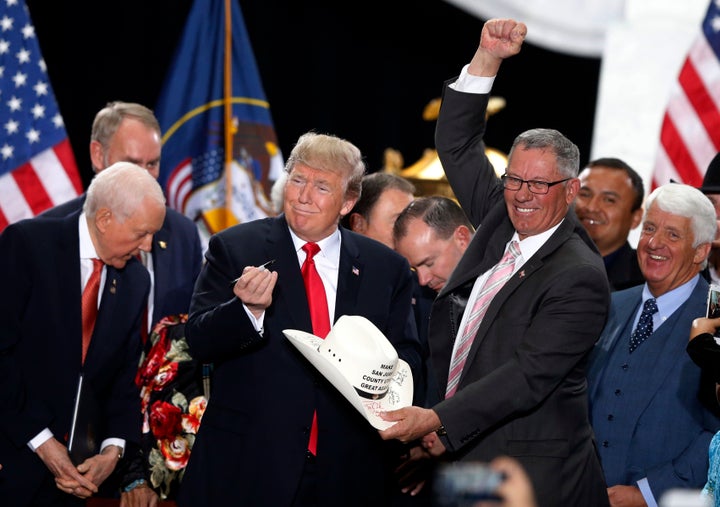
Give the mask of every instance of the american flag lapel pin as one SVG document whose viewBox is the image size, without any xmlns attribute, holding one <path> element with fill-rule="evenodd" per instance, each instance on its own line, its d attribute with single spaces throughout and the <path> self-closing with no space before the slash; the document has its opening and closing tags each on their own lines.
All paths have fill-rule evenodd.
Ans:
<svg viewBox="0 0 720 507">
<path fill-rule="evenodd" d="M 523 270 L 522 269 L 519 273 L 519 278 L 521 279 L 525 277 L 525 271 Z"/>
<path fill-rule="evenodd" d="M 353 265 L 352 272 L 355 276 L 359 276 L 359 269 Z"/>
</svg>

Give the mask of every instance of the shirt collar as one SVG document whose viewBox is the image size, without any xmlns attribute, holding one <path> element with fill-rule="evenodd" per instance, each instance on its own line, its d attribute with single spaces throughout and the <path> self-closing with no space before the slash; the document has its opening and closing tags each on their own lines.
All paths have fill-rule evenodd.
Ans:
<svg viewBox="0 0 720 507">
<path fill-rule="evenodd" d="M 518 241 L 523 260 L 529 260 L 547 241 L 562 223 L 565 219 L 546 231 L 535 235 L 529 236 L 522 240 L 520 240 L 516 230 L 510 241 Z"/>
<path fill-rule="evenodd" d="M 85 212 L 81 212 L 79 219 L 78 225 L 80 253 L 80 259 L 88 259 L 99 258 L 96 251 L 90 235 L 89 229 Z"/>
<path fill-rule="evenodd" d="M 339 229 L 336 229 L 331 235 L 321 240 L 316 242 L 320 248 L 320 251 L 317 255 L 325 258 L 332 262 L 336 265 L 339 264 L 341 237 Z M 289 229 L 296 252 L 299 254 L 303 245 L 308 242 L 300 238 L 290 229 Z"/>
</svg>

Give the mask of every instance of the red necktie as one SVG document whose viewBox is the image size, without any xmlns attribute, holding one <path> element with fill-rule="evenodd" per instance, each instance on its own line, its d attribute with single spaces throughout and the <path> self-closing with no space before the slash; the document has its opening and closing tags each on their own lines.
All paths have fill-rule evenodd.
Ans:
<svg viewBox="0 0 720 507">
<path fill-rule="evenodd" d="M 330 331 L 330 324 L 326 294 L 323 284 L 315 265 L 314 257 L 320 250 L 319 246 L 315 243 L 307 243 L 301 248 L 306 252 L 307 256 L 302 266 L 301 270 L 304 281 L 310 312 L 313 330 L 313 334 L 324 339 Z M 308 446 L 308 450 L 315 456 L 317 447 L 317 412 L 314 412 L 309 441 Z"/>
<path fill-rule="evenodd" d="M 97 315 L 98 307 L 98 295 L 102 269 L 104 265 L 101 259 L 93 258 L 93 271 L 84 289 L 82 296 L 82 362 L 84 362 L 91 339 Z"/>
</svg>

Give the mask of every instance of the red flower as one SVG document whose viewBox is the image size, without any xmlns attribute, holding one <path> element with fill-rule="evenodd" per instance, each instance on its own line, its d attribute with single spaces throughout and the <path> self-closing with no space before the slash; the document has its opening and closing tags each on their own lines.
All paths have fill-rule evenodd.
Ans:
<svg viewBox="0 0 720 507">
<path fill-rule="evenodd" d="M 182 431 L 181 420 L 182 422 L 182 410 L 173 404 L 162 401 L 157 401 L 151 406 L 149 419 L 151 432 L 156 439 L 174 439 L 176 435 Z"/>
<path fill-rule="evenodd" d="M 170 362 L 172 363 L 163 364 L 155 376 L 154 381 L 151 385 L 153 390 L 158 391 L 162 390 L 165 386 L 173 381 L 177 375 L 178 367 L 179 366 L 177 362 Z"/>
<path fill-rule="evenodd" d="M 165 460 L 165 464 L 169 470 L 176 471 L 184 469 L 190 456 L 190 450 L 191 444 L 184 436 L 177 436 L 167 440 L 162 440 L 159 444 L 160 450 Z"/>
</svg>

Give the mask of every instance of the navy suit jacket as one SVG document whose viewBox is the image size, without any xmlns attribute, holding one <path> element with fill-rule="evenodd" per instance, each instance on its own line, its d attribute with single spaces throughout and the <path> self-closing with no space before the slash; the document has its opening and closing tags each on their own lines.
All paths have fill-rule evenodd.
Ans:
<svg viewBox="0 0 720 507">
<path fill-rule="evenodd" d="M 698 276 L 698 282 L 688 299 L 644 342 L 630 355 L 628 347 L 636 314 L 642 302 L 642 286 L 614 292 L 607 324 L 590 358 L 589 380 L 591 416 L 608 485 L 632 485 L 645 476 L 657 501 L 670 488 L 701 489 L 707 479 L 709 443 L 720 425 L 712 378 L 701 382 L 701 370 L 685 351 L 692 320 L 705 314 L 708 283 Z"/>
<path fill-rule="evenodd" d="M 622 247 L 603 258 L 610 285 L 612 291 L 621 290 L 646 283 L 640 269 L 636 250 L 632 248 L 627 241 Z"/>
<path fill-rule="evenodd" d="M 601 257 L 571 209 L 546 243 L 511 277 L 492 300 L 476 334 L 455 395 L 433 407 L 448 432 L 443 440 L 453 459 L 465 461 L 488 461 L 501 454 L 517 458 L 529 473 L 539 506 L 607 506 L 608 500 L 602 471 L 594 445 L 587 407 L 586 358 L 603 328 L 609 304 L 609 287 Z M 503 186 L 485 156 L 483 138 L 488 95 L 461 93 L 445 87 L 436 130 L 436 146 L 447 177 L 471 221 L 478 226 L 472 241 L 434 303 L 431 311 L 429 335 L 432 362 L 440 389 L 445 390 L 453 346 L 475 279 L 498 262 L 514 232 L 503 197 Z"/>
<path fill-rule="evenodd" d="M 64 442 L 69 432 L 79 374 L 84 371 L 84 386 L 93 388 L 100 402 L 104 425 L 97 436 L 98 444 L 108 437 L 124 438 L 129 442 L 139 442 L 141 424 L 139 391 L 134 382 L 141 350 L 139 327 L 143 305 L 149 289 L 149 276 L 141 264 L 133 259 L 121 271 L 107 265 L 107 274 L 96 323 L 84 367 L 81 363 L 81 287 L 78 227 L 79 212 L 63 218 L 38 217 L 9 225 L 0 236 L 0 393 L 0 486 L 3 505 L 32 505 L 36 494 L 59 494 L 51 473 L 26 444 L 45 428 L 49 428 L 60 442 Z"/>
<path fill-rule="evenodd" d="M 194 285 L 201 268 L 203 257 L 201 242 L 196 225 L 186 216 L 166 206 L 165 219 L 160 230 L 154 235 L 151 253 L 153 261 L 154 281 L 154 307 L 152 321 L 152 327 L 163 317 L 183 313 L 188 313 Z M 62 217 L 81 209 L 84 203 L 86 194 L 42 212 L 44 216 Z"/>
<path fill-rule="evenodd" d="M 363 506 L 383 504 L 392 489 L 397 443 L 383 441 L 377 432 L 328 381 L 301 355 L 282 333 L 285 328 L 313 332 L 306 294 L 295 248 L 284 215 L 236 225 L 215 235 L 210 240 L 205 263 L 196 286 L 186 331 L 191 353 L 200 361 L 214 363 L 213 390 L 181 485 L 178 503 L 183 506 L 224 506 L 228 505 L 287 506 L 292 502 L 304 470 L 309 432 L 315 409 L 318 417 L 318 455 L 319 506 Z M 415 376 L 420 374 L 420 351 L 412 315 L 411 304 L 412 279 L 408 261 L 381 243 L 342 228 L 335 320 L 342 315 L 362 315 L 372 321 L 397 349 L 399 356 L 409 363 Z M 271 269 L 279 274 L 271 305 L 265 312 L 263 334 L 257 333 L 240 300 L 232 292 L 231 280 L 241 276 L 244 266 L 257 266 L 271 259 L 277 260 Z"/>
</svg>

